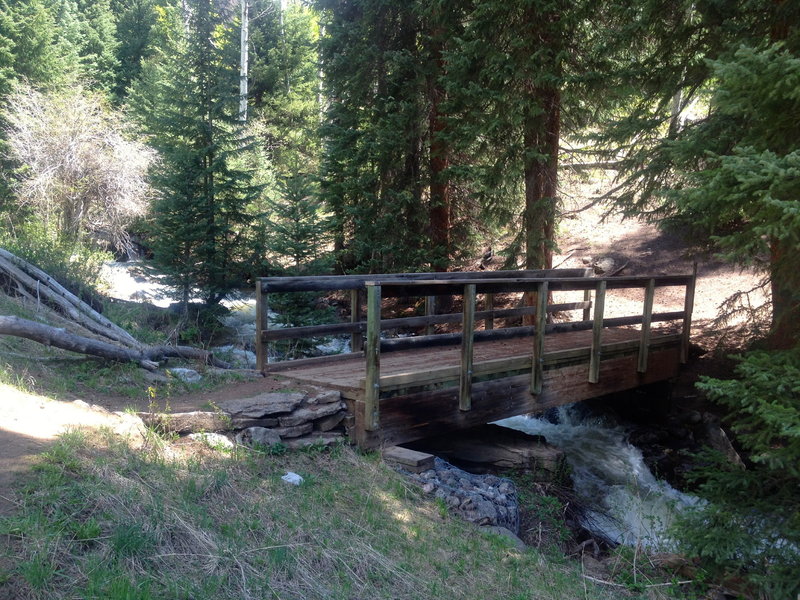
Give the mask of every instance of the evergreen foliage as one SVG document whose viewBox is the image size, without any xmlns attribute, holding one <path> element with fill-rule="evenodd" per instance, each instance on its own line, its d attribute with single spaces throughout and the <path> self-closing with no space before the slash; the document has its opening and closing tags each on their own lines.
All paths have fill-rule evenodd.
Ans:
<svg viewBox="0 0 800 600">
<path fill-rule="evenodd" d="M 174 42 L 146 63 L 141 76 L 131 92 L 131 104 L 162 158 L 152 175 L 160 196 L 154 205 L 151 242 L 155 260 L 186 307 L 194 290 L 198 290 L 207 304 L 214 305 L 243 280 L 247 231 L 252 219 L 245 209 L 258 193 L 247 170 L 232 166 L 231 155 L 247 147 L 237 117 L 238 91 L 235 64 L 227 59 L 233 33 L 209 0 L 197 0 L 188 4 L 189 14 L 167 13 L 162 25 L 168 33 L 164 37 Z"/>
<path fill-rule="evenodd" d="M 605 140 L 616 140 L 612 150 L 616 155 L 621 141 L 627 148 L 623 163 L 628 175 L 619 202 L 630 215 L 645 215 L 681 226 L 701 243 L 707 240 L 730 260 L 764 269 L 772 286 L 774 345 L 790 348 L 800 337 L 800 283 L 791 259 L 798 251 L 798 141 L 798 124 L 788 116 L 800 110 L 797 92 L 800 12 L 795 3 L 756 0 L 738 5 L 686 5 L 684 16 L 677 15 L 672 26 L 657 30 L 660 20 L 638 21 L 633 29 L 653 44 L 640 49 L 638 66 L 653 65 L 650 77 L 638 75 L 640 100 L 627 110 L 626 116 L 605 132 Z M 697 112 L 700 104 L 709 107 L 706 117 L 681 118 L 681 114 L 692 105 Z M 616 70 L 619 77 L 631 70 Z"/>
<path fill-rule="evenodd" d="M 697 386 L 710 397 L 731 410 L 731 427 L 753 463 L 746 469 L 739 469 L 717 453 L 706 455 L 707 465 L 691 475 L 700 483 L 699 491 L 708 501 L 682 517 L 677 536 L 687 554 L 703 558 L 703 565 L 717 576 L 742 575 L 764 598 L 794 598 L 800 591 L 797 568 L 800 563 L 800 349 L 789 351 L 757 351 L 740 358 L 736 371 L 739 379 L 724 381 L 705 377 Z"/>
<path fill-rule="evenodd" d="M 325 216 L 321 214 L 316 194 L 316 187 L 310 177 L 302 173 L 282 178 L 278 187 L 279 198 L 271 203 L 272 213 L 270 220 L 270 249 L 285 266 L 288 274 L 312 274 L 326 271 L 325 259 L 327 252 L 329 227 Z"/>
</svg>

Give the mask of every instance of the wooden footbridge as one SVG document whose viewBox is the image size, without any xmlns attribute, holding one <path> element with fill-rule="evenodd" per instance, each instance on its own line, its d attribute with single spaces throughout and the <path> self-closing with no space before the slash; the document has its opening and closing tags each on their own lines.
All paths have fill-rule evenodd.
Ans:
<svg viewBox="0 0 800 600">
<path fill-rule="evenodd" d="M 261 372 L 276 372 L 296 382 L 340 389 L 355 419 L 348 433 L 362 447 L 399 444 L 520 414 L 525 414 L 673 378 L 687 355 L 696 275 L 595 278 L 585 269 L 260 278 L 257 287 L 257 360 Z M 269 293 L 314 292 L 329 293 L 343 290 L 350 294 L 350 322 L 291 328 L 268 328 Z M 352 353 L 272 363 L 267 362 L 267 344 L 279 340 L 350 334 Z M 605 317 L 607 291 L 640 289 L 641 309 L 635 315 Z M 682 311 L 653 312 L 656 290 L 673 285 L 684 288 Z M 417 300 L 425 315 L 396 317 L 387 314 L 392 305 L 411 306 Z M 518 308 L 494 308 L 500 299 L 518 298 L 521 292 L 526 301 Z M 459 312 L 436 313 L 437 298 L 440 306 L 462 305 Z M 382 337 L 382 332 L 403 331 L 402 337 Z M 563 321 L 563 316 L 577 313 L 579 319 Z M 552 297 L 573 302 L 548 303 Z M 437 334 L 436 328 L 450 330 Z"/>
</svg>

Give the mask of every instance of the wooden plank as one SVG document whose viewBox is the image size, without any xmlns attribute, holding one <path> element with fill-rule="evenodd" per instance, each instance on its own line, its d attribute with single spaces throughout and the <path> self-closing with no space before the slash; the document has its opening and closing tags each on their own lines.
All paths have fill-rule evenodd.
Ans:
<svg viewBox="0 0 800 600">
<path fill-rule="evenodd" d="M 382 392 L 387 392 L 410 388 L 457 381 L 460 374 L 460 366 L 446 366 L 414 371 L 410 371 L 381 376 L 380 387 Z M 517 371 L 530 371 L 532 367 L 532 356 L 526 355 L 485 360 L 473 363 L 473 377 L 477 378 Z M 545 352 L 543 356 L 543 370 L 556 368 L 566 363 L 572 364 L 578 361 L 588 362 L 591 354 L 591 346 L 582 346 L 577 348 Z M 632 352 L 639 348 L 640 340 L 627 340 L 618 342 L 604 343 L 602 355 L 608 359 L 617 355 Z M 680 334 L 673 334 L 656 338 L 651 341 L 651 349 L 680 344 Z M 364 381 L 363 377 L 360 381 L 363 387 Z"/>
<path fill-rule="evenodd" d="M 680 363 L 685 364 L 688 360 L 688 355 L 691 331 L 691 325 L 696 283 L 697 265 L 696 261 L 693 266 L 693 274 L 690 281 L 686 285 L 684 309 L 684 318 L 682 327 L 683 337 L 681 347 Z"/>
<path fill-rule="evenodd" d="M 267 277 L 259 278 L 262 291 L 271 292 L 338 291 L 336 290 L 365 289 L 367 282 L 379 282 L 385 280 L 399 280 L 412 282 L 418 280 L 438 280 L 442 281 L 470 279 L 479 280 L 513 278 L 572 278 L 584 276 L 585 269 L 570 268 L 572 269 L 549 269 L 506 271 L 441 272 L 430 273 L 406 273 L 359 275 L 321 276 Z"/>
<path fill-rule="evenodd" d="M 461 365 L 460 378 L 459 409 L 468 412 L 471 408 L 471 395 L 473 371 L 473 355 L 476 299 L 476 284 L 469 284 L 464 287 L 463 298 L 463 331 L 461 347 Z"/>
<path fill-rule="evenodd" d="M 255 344 L 256 348 L 257 368 L 260 372 L 265 373 L 268 360 L 268 347 L 262 336 L 268 327 L 268 306 L 266 294 L 261 292 L 261 280 L 257 278 L 256 285 L 256 337 Z"/>
<path fill-rule="evenodd" d="M 604 314 L 604 307 L 607 284 L 606 280 L 601 280 L 596 284 L 592 333 L 592 341 L 588 381 L 591 383 L 598 383 L 599 379 L 602 347 L 602 334 L 604 326 L 603 320 Z"/>
<path fill-rule="evenodd" d="M 381 340 L 381 350 L 386 353 L 419 348 L 430 348 L 461 344 L 461 333 L 441 334 L 431 336 L 420 336 Z M 534 335 L 535 327 L 511 327 L 485 331 L 475 331 L 475 342 L 481 342 L 510 339 Z M 546 328 L 546 333 L 565 333 L 593 329 L 593 321 L 572 322 L 548 324 Z M 604 320 L 605 328 L 635 325 L 642 323 L 642 316 L 608 318 Z M 661 322 L 681 319 L 685 316 L 683 311 L 652 314 L 652 322 Z"/>
<path fill-rule="evenodd" d="M 377 285 L 368 285 L 367 290 L 367 323 L 366 356 L 365 399 L 365 413 L 366 417 L 365 428 L 371 431 L 377 430 L 380 425 L 379 405 L 380 385 L 380 331 L 381 309 L 381 287 Z"/>
<path fill-rule="evenodd" d="M 352 326 L 356 324 L 361 325 L 362 318 L 361 309 L 362 291 L 355 289 L 350 291 L 350 318 Z M 354 352 L 359 352 L 363 350 L 363 343 L 362 330 L 360 327 L 358 330 L 351 333 L 351 350 Z"/>
<path fill-rule="evenodd" d="M 382 457 L 385 461 L 396 464 L 407 470 L 417 473 L 433 468 L 435 459 L 434 455 L 417 451 L 399 446 L 389 446 L 382 450 Z"/>
<path fill-rule="evenodd" d="M 464 284 L 475 283 L 477 293 L 502 293 L 526 291 L 535 291 L 542 279 L 525 278 L 491 279 L 472 279 L 466 278 L 458 280 L 418 280 L 412 281 L 389 279 L 381 281 L 384 297 L 422 296 L 427 295 L 455 295 L 460 294 Z M 588 278 L 546 278 L 549 282 L 551 291 L 574 291 L 594 289 L 599 281 L 605 281 L 607 289 L 626 289 L 645 288 L 652 277 L 636 276 L 634 277 Z M 667 275 L 655 277 L 656 287 L 684 286 L 691 281 L 691 275 Z"/>
<path fill-rule="evenodd" d="M 361 339 L 361 333 L 366 332 L 366 322 L 362 321 L 354 322 L 348 323 L 338 323 L 288 328 L 273 329 L 262 333 L 261 341 L 272 341 L 286 339 L 321 337 L 332 335 L 350 333 L 354 339 Z M 450 313 L 452 314 L 433 315 L 381 320 L 381 330 L 405 328 L 425 327 L 432 332 L 432 324 L 459 323 L 463 320 L 463 313 Z M 535 313 L 535 308 L 531 307 L 509 309 L 501 309 L 494 311 L 480 311 L 475 313 L 476 320 L 494 317 L 502 318 Z M 547 306 L 548 312 L 556 312 L 583 308 L 583 303 L 564 303 Z M 351 290 L 352 294 L 358 293 L 358 290 Z M 362 344 L 358 351 L 364 348 Z"/>
<path fill-rule="evenodd" d="M 494 329 L 494 321 L 495 315 L 494 310 L 494 294 L 488 293 L 484 295 L 484 313 L 488 313 L 484 318 L 484 330 L 490 330 Z"/>
<path fill-rule="evenodd" d="M 539 287 L 536 306 L 536 315 L 534 341 L 532 355 L 532 361 L 531 384 L 530 390 L 532 394 L 538 394 L 542 392 L 544 360 L 544 351 L 545 335 L 547 312 L 548 282 L 542 282 Z"/>
<path fill-rule="evenodd" d="M 347 353 L 301 359 L 282 361 L 266 365 L 265 373 L 275 373 L 312 366 L 317 367 L 330 363 L 337 363 L 355 359 L 362 361 L 364 356 L 363 352 L 356 353 Z"/>
<path fill-rule="evenodd" d="M 643 373 L 647 370 L 652 313 L 655 291 L 655 281 L 651 279 L 645 291 L 641 336 L 637 368 L 638 372 Z"/>
<path fill-rule="evenodd" d="M 670 379 L 677 375 L 680 349 L 676 347 L 653 351 L 651 368 L 644 374 L 639 374 L 636 369 L 638 360 L 635 354 L 606 361 L 602 363 L 600 380 L 596 385 L 586 381 L 584 365 L 576 365 L 546 372 L 542 395 L 530 395 L 530 378 L 528 374 L 473 384 L 472 411 L 460 411 L 458 407 L 458 388 L 453 388 L 409 394 L 381 400 L 381 430 L 376 435 L 364 430 L 364 402 L 354 403 L 356 423 L 356 442 L 363 447 L 377 447 L 383 444 L 400 444 L 482 424 L 515 415 L 541 412 L 549 408 Z"/>
</svg>

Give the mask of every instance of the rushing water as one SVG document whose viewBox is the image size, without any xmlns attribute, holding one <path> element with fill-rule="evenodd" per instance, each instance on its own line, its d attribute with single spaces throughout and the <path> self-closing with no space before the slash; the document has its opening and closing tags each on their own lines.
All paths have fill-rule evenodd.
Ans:
<svg viewBox="0 0 800 600">
<path fill-rule="evenodd" d="M 552 445 L 563 450 L 571 467 L 575 492 L 582 504 L 588 508 L 581 524 L 593 534 L 611 542 L 631 545 L 640 544 L 649 548 L 668 549 L 671 545 L 665 532 L 679 509 L 698 502 L 695 497 L 679 492 L 666 483 L 655 478 L 644 462 L 641 452 L 628 442 L 626 429 L 602 418 L 582 416 L 578 407 L 561 407 L 556 424 L 544 418 L 515 417 L 499 421 L 500 425 L 543 437 Z"/>
</svg>

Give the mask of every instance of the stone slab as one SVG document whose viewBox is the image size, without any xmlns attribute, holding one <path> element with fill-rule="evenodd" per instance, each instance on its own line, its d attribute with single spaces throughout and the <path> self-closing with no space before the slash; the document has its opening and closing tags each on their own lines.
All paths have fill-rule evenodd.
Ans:
<svg viewBox="0 0 800 600">
<path fill-rule="evenodd" d="M 219 408 L 233 417 L 260 418 L 267 416 L 291 412 L 301 405 L 306 396 L 301 393 L 268 392 L 254 397 L 224 400 L 218 403 Z"/>
</svg>

